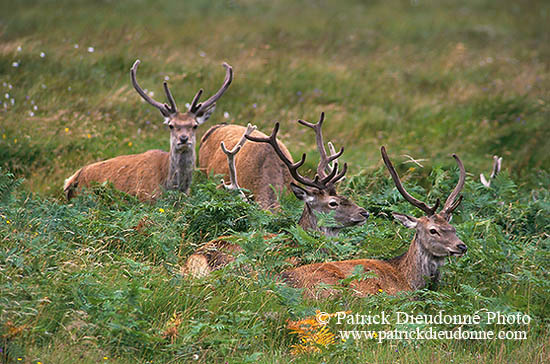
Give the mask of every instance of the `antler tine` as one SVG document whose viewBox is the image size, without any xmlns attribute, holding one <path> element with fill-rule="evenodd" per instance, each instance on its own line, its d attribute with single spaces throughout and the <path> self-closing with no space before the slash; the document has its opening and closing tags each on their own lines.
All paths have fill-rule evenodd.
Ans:
<svg viewBox="0 0 550 364">
<path fill-rule="evenodd" d="M 464 166 L 462 162 L 456 154 L 452 154 L 453 158 L 455 158 L 459 168 L 460 172 L 459 180 L 457 184 L 454 189 L 448 197 L 446 201 L 442 210 L 443 213 L 450 214 L 457 208 L 462 198 L 459 198 L 456 202 L 455 200 L 461 191 L 464 185 L 465 181 L 466 174 Z"/>
<path fill-rule="evenodd" d="M 166 81 L 164 81 L 163 84 L 165 92 L 165 93 L 170 104 L 169 110 L 170 108 L 171 113 L 176 113 L 177 111 L 177 107 L 174 99 L 168 87 L 168 85 Z M 165 107 L 167 107 L 167 106 L 165 103 Z"/>
<path fill-rule="evenodd" d="M 344 165 L 342 171 L 333 178 L 330 182 L 333 185 L 339 181 L 339 180 L 343 179 L 347 171 L 347 163 L 344 163 Z M 337 171 L 338 169 L 338 163 L 336 162 L 333 169 Z"/>
<path fill-rule="evenodd" d="M 212 107 L 215 103 L 223 94 L 231 84 L 233 77 L 233 71 L 231 66 L 224 61 L 223 65 L 226 69 L 226 75 L 223 83 L 220 89 L 212 96 L 204 102 L 196 107 L 195 114 L 199 114 L 207 110 Z M 195 104 L 198 100 L 199 94 L 198 93 L 193 101 Z"/>
<path fill-rule="evenodd" d="M 234 158 L 235 156 L 240 150 L 242 146 L 238 144 L 230 151 L 226 149 L 224 142 L 222 140 L 221 145 L 222 151 L 226 154 L 228 162 L 230 182 L 229 184 L 226 184 L 222 178 L 222 183 L 225 188 L 231 190 L 240 190 L 240 186 L 238 184 Z"/>
<path fill-rule="evenodd" d="M 226 150 L 225 145 L 222 145 L 222 148 L 225 154 L 230 154 L 235 155 L 246 142 L 247 140 L 246 136 L 250 134 L 258 128 L 254 124 L 254 126 L 249 123 L 248 122 L 247 128 L 239 141 L 230 152 Z"/>
<path fill-rule="evenodd" d="M 246 136 L 250 134 L 255 130 L 256 130 L 256 126 L 253 126 L 249 123 L 245 132 L 238 143 L 235 145 L 231 151 L 227 150 L 223 141 L 221 143 L 221 147 L 222 151 L 226 154 L 228 162 L 230 183 L 226 185 L 222 178 L 222 183 L 225 188 L 231 190 L 239 190 L 242 197 L 246 198 L 246 195 L 242 192 L 240 187 L 238 184 L 237 174 L 235 164 L 235 155 L 240 151 L 242 147 L 247 141 Z"/>
<path fill-rule="evenodd" d="M 493 163 L 493 168 L 490 178 L 491 176 L 491 179 L 495 178 L 497 176 L 501 169 L 502 157 L 497 157 L 499 156 L 495 155 L 493 157 L 494 162 Z"/>
<path fill-rule="evenodd" d="M 303 125 L 313 129 L 316 135 L 316 141 L 318 152 L 320 156 L 320 160 L 317 169 L 317 173 L 319 178 L 323 179 L 332 172 L 327 173 L 326 170 L 329 164 L 326 151 L 324 144 L 322 133 L 322 125 L 324 121 L 325 116 L 324 112 L 322 112 L 319 120 L 316 124 L 310 123 L 304 120 L 298 120 L 299 123 Z"/>
<path fill-rule="evenodd" d="M 203 91 L 202 87 L 196 94 L 193 99 L 188 110 L 190 112 L 196 114 L 198 109 L 200 108 L 202 104 L 197 104 L 203 92 Z"/>
<path fill-rule="evenodd" d="M 329 157 L 328 158 L 328 166 L 330 169 L 334 168 L 334 162 L 337 162 L 339 157 L 343 154 L 344 150 L 343 146 L 337 154 L 335 148 L 331 141 L 330 141 L 326 144 L 328 144 L 329 152 L 331 156 Z"/>
<path fill-rule="evenodd" d="M 168 117 L 173 114 L 172 110 L 165 105 L 151 98 L 138 84 L 136 75 L 138 66 L 141 62 L 138 58 L 134 63 L 130 71 L 131 81 L 135 89 L 142 98 L 150 104 L 160 110 L 164 117 Z M 172 103 L 170 100 L 171 94 L 168 100 Z M 175 102 L 174 105 L 175 107 Z"/>
<path fill-rule="evenodd" d="M 429 216 L 434 214 L 439 205 L 439 198 L 433 207 L 430 207 L 422 201 L 418 200 L 409 194 L 404 188 L 397 173 L 388 157 L 384 145 L 381 148 L 382 157 L 386 166 L 387 167 L 394 182 L 398 190 L 403 197 L 409 202 L 416 207 L 423 211 Z"/>
<path fill-rule="evenodd" d="M 312 180 L 306 177 L 300 175 L 297 170 L 305 163 L 306 157 L 305 152 L 302 156 L 300 161 L 293 163 L 286 157 L 280 148 L 276 138 L 280 125 L 278 121 L 274 127 L 272 134 L 268 137 L 253 137 L 249 135 L 245 135 L 247 139 L 255 142 L 262 142 L 270 144 L 274 149 L 276 153 L 281 160 L 287 167 L 293 178 L 298 182 L 303 184 L 307 186 L 314 187 L 320 189 L 324 189 L 328 186 L 322 181 L 319 181 L 319 177 L 317 175 L 314 180 Z"/>
</svg>

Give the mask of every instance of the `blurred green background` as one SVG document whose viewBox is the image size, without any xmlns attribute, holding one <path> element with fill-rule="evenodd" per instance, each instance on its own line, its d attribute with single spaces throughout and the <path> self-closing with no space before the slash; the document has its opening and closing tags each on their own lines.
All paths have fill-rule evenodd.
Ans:
<svg viewBox="0 0 550 364">
<path fill-rule="evenodd" d="M 325 138 L 347 148 L 343 158 L 351 164 L 351 174 L 381 166 L 379 145 L 386 145 L 390 155 L 409 155 L 429 166 L 436 162 L 452 165 L 451 153 L 460 154 L 471 174 L 490 171 L 492 154 L 504 156 L 504 168 L 523 182 L 530 183 L 530 177 L 541 169 L 550 169 L 550 71 L 550 4 L 546 1 L 272 1 L 34 1 L 0 2 L 0 134 L 0 165 L 26 178 L 25 189 L 60 197 L 63 180 L 84 164 L 122 154 L 136 153 L 155 148 L 169 150 L 169 139 L 158 111 L 142 101 L 130 84 L 129 70 L 135 58 L 143 61 L 138 77 L 143 87 L 153 91 L 156 98 L 163 101 L 162 82 L 166 76 L 181 110 L 201 86 L 210 95 L 220 86 L 224 73 L 221 63 L 225 60 L 235 68 L 234 82 L 218 104 L 217 111 L 199 133 L 222 121 L 244 125 L 251 121 L 268 133 L 274 121 L 282 121 L 281 137 L 295 156 L 315 150 L 312 133 L 295 123 L 300 118 L 316 122 L 321 111 L 326 112 Z M 309 167 L 315 165 L 314 156 L 310 156 Z"/>
</svg>

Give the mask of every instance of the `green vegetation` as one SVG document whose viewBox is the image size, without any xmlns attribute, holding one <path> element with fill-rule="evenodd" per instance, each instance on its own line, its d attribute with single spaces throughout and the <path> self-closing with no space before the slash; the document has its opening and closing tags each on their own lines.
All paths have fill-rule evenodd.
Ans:
<svg viewBox="0 0 550 364">
<path fill-rule="evenodd" d="M 550 175 L 550 4 L 544 1 L 347 1 L 218 1 L 30 1 L 0 1 L 0 363 L 34 363 L 305 362 L 534 362 L 549 361 Z M 168 150 L 169 139 L 158 111 L 142 102 L 129 83 L 129 68 L 136 58 L 141 59 L 140 82 L 160 99 L 165 75 L 181 109 L 201 86 L 209 93 L 217 88 L 223 78 L 222 60 L 235 68 L 235 80 L 202 132 L 215 122 L 254 123 L 267 132 L 275 119 L 282 122 L 281 137 L 294 155 L 315 150 L 313 135 L 295 122 L 299 118 L 316 121 L 323 110 L 327 115 L 325 137 L 347 148 L 344 157 L 352 169 L 339 189 L 373 213 L 365 226 L 345 231 L 337 240 L 305 232 L 296 226 L 302 205 L 291 196 L 284 196 L 282 212 L 265 212 L 216 187 L 215 181 L 196 173 L 190 197 L 170 192 L 154 204 L 144 204 L 105 185 L 97 185 L 68 204 L 62 197 L 62 181 L 82 165 L 101 159 L 156 148 Z M 469 249 L 465 257 L 448 259 L 439 288 L 392 297 L 384 294 L 358 299 L 345 289 L 339 299 L 316 302 L 303 300 L 298 291 L 278 282 L 277 274 L 289 266 L 288 258 L 299 257 L 302 263 L 359 258 L 389 258 L 404 252 L 413 233 L 390 219 L 389 211 L 419 214 L 399 196 L 381 162 L 379 146 L 384 144 L 395 162 L 407 160 L 403 153 L 420 161 L 423 167 L 411 163 L 397 165 L 409 190 L 432 201 L 447 194 L 458 176 L 450 152 L 459 154 L 469 172 L 463 202 L 452 222 Z M 394 314 L 398 312 L 469 314 L 488 311 L 529 314 L 531 325 L 483 325 L 482 330 L 527 330 L 527 340 L 464 341 L 460 340 L 404 341 L 349 340 L 331 345 L 320 352 L 293 356 L 290 348 L 299 341 L 286 327 L 287 321 L 312 316 L 315 311 Z M 233 265 L 199 281 L 182 276 L 181 267 L 188 255 L 205 242 L 225 234 L 245 249 Z M 476 176 L 489 172 L 493 153 L 504 156 L 504 171 L 487 190 Z M 438 327 L 447 330 L 478 328 L 451 324 Z M 331 325 L 331 331 L 369 328 Z M 399 327 L 410 330 L 426 327 L 419 324 Z"/>
</svg>

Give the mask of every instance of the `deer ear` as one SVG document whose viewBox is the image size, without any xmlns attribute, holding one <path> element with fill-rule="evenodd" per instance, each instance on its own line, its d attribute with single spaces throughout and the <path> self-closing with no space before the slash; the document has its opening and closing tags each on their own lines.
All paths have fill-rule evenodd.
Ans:
<svg viewBox="0 0 550 364">
<path fill-rule="evenodd" d="M 313 202 L 314 198 L 306 189 L 291 182 L 290 185 L 292 190 L 294 194 L 298 199 L 307 203 Z"/>
<path fill-rule="evenodd" d="M 410 228 L 416 228 L 418 221 L 415 217 L 410 216 L 394 212 L 392 214 L 394 218 L 400 221 L 405 227 Z"/>
<path fill-rule="evenodd" d="M 198 115 L 196 115 L 196 120 L 198 124 L 199 125 L 200 125 L 207 121 L 215 110 L 215 104 L 213 104 L 213 105 L 203 112 L 202 112 Z"/>
</svg>

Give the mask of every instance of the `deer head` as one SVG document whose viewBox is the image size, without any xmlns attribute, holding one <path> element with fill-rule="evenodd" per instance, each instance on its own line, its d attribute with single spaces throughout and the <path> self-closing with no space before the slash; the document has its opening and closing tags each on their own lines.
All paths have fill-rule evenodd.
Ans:
<svg viewBox="0 0 550 364">
<path fill-rule="evenodd" d="M 441 211 L 436 213 L 440 203 L 439 198 L 432 207 L 410 195 L 404 188 L 397 173 L 387 155 L 385 147 L 381 148 L 382 157 L 398 190 L 403 197 L 414 206 L 425 212 L 425 216 L 418 218 L 398 213 L 392 215 L 406 227 L 416 229 L 416 242 L 427 252 L 435 258 L 439 258 L 456 255 L 461 256 L 467 251 L 467 247 L 457 236 L 455 228 L 449 223 L 451 218 L 452 213 L 459 205 L 462 200 L 462 196 L 457 198 L 464 185 L 466 173 L 463 164 L 457 155 L 453 154 L 460 171 L 460 175 L 458 183 L 447 199 Z"/>
<path fill-rule="evenodd" d="M 274 149 L 277 155 L 287 167 L 295 181 L 301 184 L 291 183 L 291 188 L 296 197 L 304 202 L 306 206 L 302 219 L 308 214 L 323 213 L 332 213 L 335 220 L 339 225 L 330 231 L 324 231 L 328 234 L 337 233 L 339 228 L 363 224 L 369 215 L 367 211 L 345 197 L 338 194 L 334 185 L 343 178 L 347 170 L 347 164 L 344 164 L 343 169 L 339 172 L 337 159 L 341 156 L 344 151 L 343 147 L 337 154 L 331 150 L 331 156 L 327 155 L 324 145 L 321 129 L 324 118 L 324 113 L 322 113 L 319 121 L 315 125 L 299 119 L 300 124 L 310 127 L 315 130 L 318 151 L 320 155 L 320 159 L 314 179 L 310 179 L 299 174 L 298 170 L 305 162 L 306 156 L 305 152 L 299 162 L 292 163 L 281 150 L 277 142 L 277 135 L 280 124 L 276 123 L 271 135 L 267 138 L 246 136 L 247 139 L 257 142 L 269 143 Z M 311 216 L 312 220 L 316 221 L 315 216 Z M 311 227 L 317 229 L 316 225 Z"/>
<path fill-rule="evenodd" d="M 164 124 L 169 127 L 171 137 L 170 139 L 171 151 L 178 153 L 183 153 L 194 149 L 196 141 L 196 129 L 210 117 L 215 108 L 215 103 L 223 94 L 232 82 L 233 74 L 232 67 L 226 63 L 222 63 L 226 70 L 226 74 L 224 82 L 220 89 L 211 97 L 204 102 L 200 103 L 198 102 L 204 90 L 199 90 L 193 99 L 187 111 L 183 113 L 179 112 L 174 99 L 169 89 L 166 80 L 163 84 L 168 103 L 161 103 L 151 98 L 137 83 L 136 74 L 140 60 L 136 60 L 130 71 L 132 84 L 140 96 L 147 102 L 159 110 L 165 119 Z"/>
</svg>

